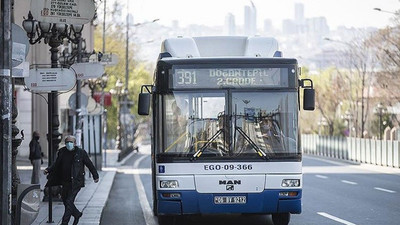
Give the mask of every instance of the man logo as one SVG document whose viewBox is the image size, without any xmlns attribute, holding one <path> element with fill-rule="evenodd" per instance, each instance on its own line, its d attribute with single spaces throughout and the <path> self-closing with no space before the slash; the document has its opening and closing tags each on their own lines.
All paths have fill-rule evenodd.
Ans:
<svg viewBox="0 0 400 225">
<path fill-rule="evenodd" d="M 239 185 L 241 184 L 241 180 L 219 180 L 219 185 Z"/>
<path fill-rule="evenodd" d="M 234 185 L 227 185 L 226 188 L 227 191 L 233 191 L 234 189 Z"/>
<path fill-rule="evenodd" d="M 241 180 L 219 180 L 219 185 L 224 185 L 226 186 L 226 190 L 229 191 L 234 191 L 234 186 L 237 185 L 241 185 Z"/>
</svg>

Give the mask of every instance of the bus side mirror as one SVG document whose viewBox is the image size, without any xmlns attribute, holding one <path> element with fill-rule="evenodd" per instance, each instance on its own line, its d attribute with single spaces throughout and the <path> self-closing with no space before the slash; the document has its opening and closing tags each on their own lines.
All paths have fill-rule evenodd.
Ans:
<svg viewBox="0 0 400 225">
<path fill-rule="evenodd" d="M 303 109 L 305 110 L 309 110 L 311 111 L 315 109 L 315 90 L 313 89 L 304 89 L 303 102 Z"/>
<path fill-rule="evenodd" d="M 141 115 L 149 115 L 150 101 L 150 93 L 141 93 L 139 94 L 138 105 L 138 114 Z"/>
<path fill-rule="evenodd" d="M 152 91 L 152 85 L 142 85 L 141 89 L 141 93 L 139 94 L 138 105 L 138 114 L 141 115 L 149 115 L 150 104 L 150 100 Z M 145 89 L 146 91 L 146 92 L 144 91 Z"/>
<path fill-rule="evenodd" d="M 303 99 L 303 109 L 305 110 L 309 110 L 311 111 L 315 109 L 315 91 L 313 87 L 313 83 L 311 79 L 300 79 L 299 82 L 301 87 L 304 88 Z M 309 81 L 309 85 L 304 84 Z"/>
</svg>

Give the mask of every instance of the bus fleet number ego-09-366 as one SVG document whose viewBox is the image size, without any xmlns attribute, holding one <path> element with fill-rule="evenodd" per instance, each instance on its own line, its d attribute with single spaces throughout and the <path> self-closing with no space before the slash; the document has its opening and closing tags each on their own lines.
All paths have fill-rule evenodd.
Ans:
<svg viewBox="0 0 400 225">
<path fill-rule="evenodd" d="M 204 165 L 204 170 L 213 171 L 213 170 L 217 171 L 224 170 L 252 170 L 253 168 L 254 167 L 250 164 L 225 164 L 221 165 L 217 164 L 206 164 L 208 165 Z"/>
</svg>

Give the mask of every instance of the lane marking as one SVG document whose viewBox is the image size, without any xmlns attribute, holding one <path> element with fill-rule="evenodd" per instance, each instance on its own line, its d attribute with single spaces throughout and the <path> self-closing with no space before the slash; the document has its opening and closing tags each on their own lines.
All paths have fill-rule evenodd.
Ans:
<svg viewBox="0 0 400 225">
<path fill-rule="evenodd" d="M 147 225 L 155 225 L 159 224 L 155 221 L 152 210 L 149 203 L 142 181 L 141 181 L 139 173 L 137 173 L 133 174 L 135 182 L 137 191 L 138 191 L 139 200 L 142 210 L 146 224 Z M 135 162 L 133 166 L 134 169 L 138 169 L 140 162 L 144 159 L 150 155 L 141 155 Z"/>
<path fill-rule="evenodd" d="M 350 181 L 345 180 L 341 180 L 341 182 L 348 184 L 355 185 L 359 184 L 358 183 Z"/>
<path fill-rule="evenodd" d="M 374 187 L 375 190 L 377 190 L 390 193 L 396 193 L 396 191 L 391 190 L 378 187 Z"/>
<path fill-rule="evenodd" d="M 315 175 L 317 178 L 325 179 L 329 178 L 327 176 L 319 175 Z"/>
<path fill-rule="evenodd" d="M 316 213 L 322 216 L 335 221 L 346 225 L 357 225 L 355 224 L 350 222 L 334 216 L 324 212 L 318 212 Z"/>
</svg>

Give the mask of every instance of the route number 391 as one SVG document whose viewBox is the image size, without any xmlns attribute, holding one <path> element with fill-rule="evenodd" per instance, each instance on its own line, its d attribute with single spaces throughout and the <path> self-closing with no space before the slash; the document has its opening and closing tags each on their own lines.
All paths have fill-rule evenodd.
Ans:
<svg viewBox="0 0 400 225">
<path fill-rule="evenodd" d="M 193 85 L 197 84 L 197 79 L 196 74 L 193 70 L 193 72 L 187 71 L 177 71 L 177 73 L 178 79 L 177 84 L 182 85 Z"/>
</svg>

